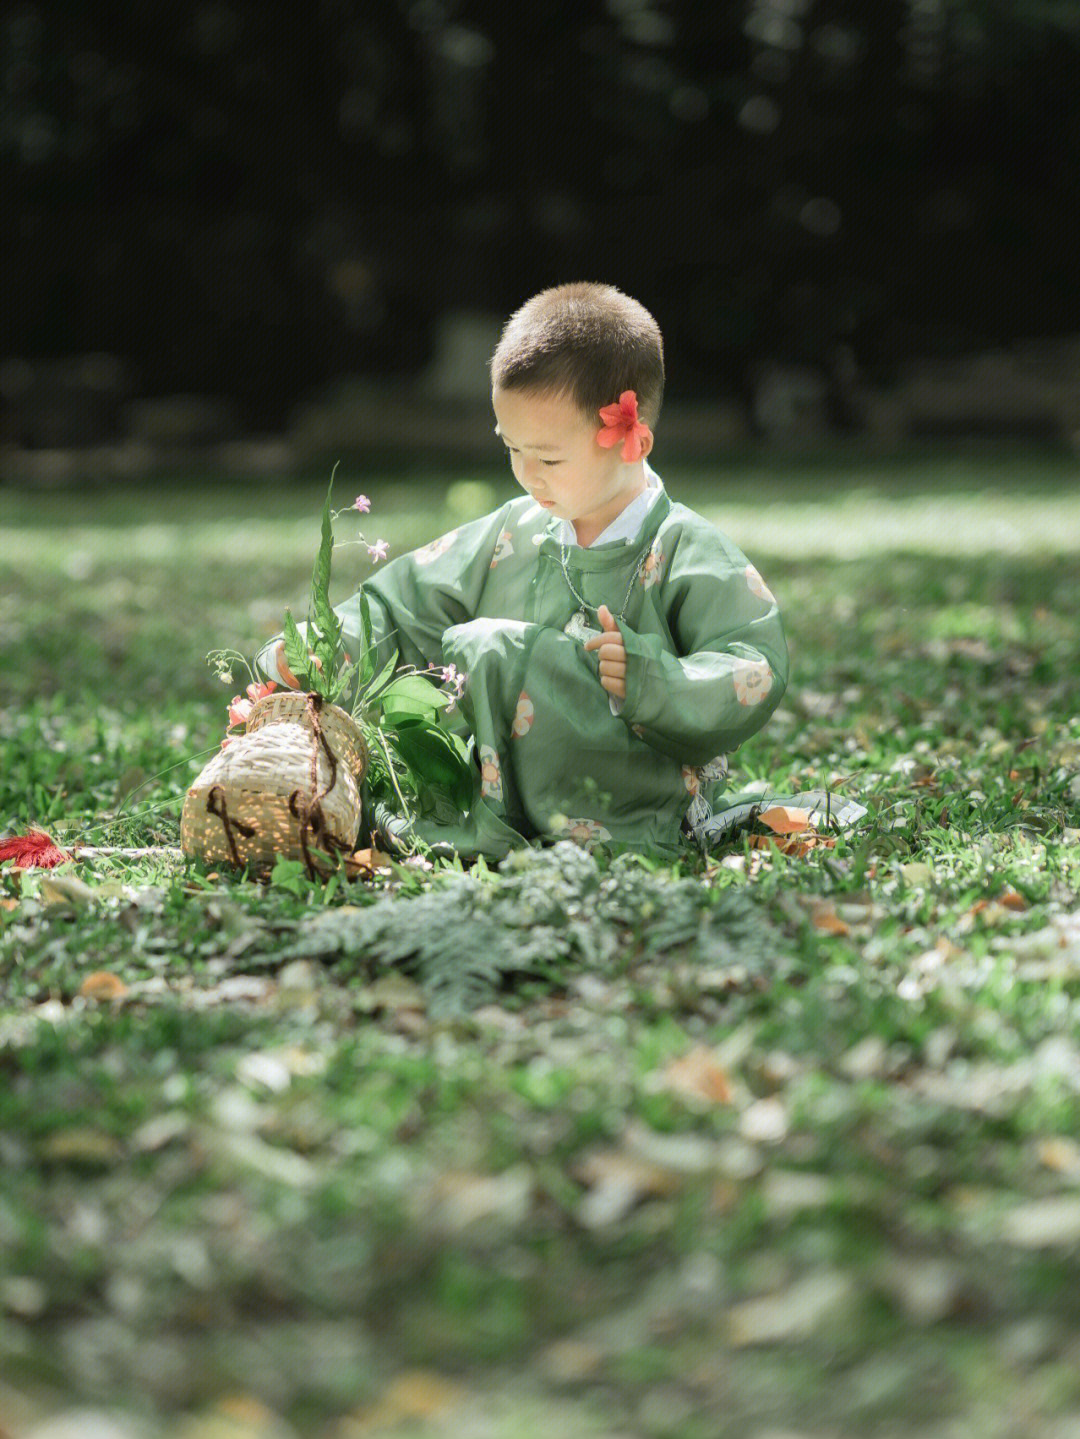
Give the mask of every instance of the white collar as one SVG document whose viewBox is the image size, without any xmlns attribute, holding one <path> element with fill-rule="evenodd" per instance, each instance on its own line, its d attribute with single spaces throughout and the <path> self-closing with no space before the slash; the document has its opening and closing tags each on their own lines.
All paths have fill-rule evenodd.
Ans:
<svg viewBox="0 0 1080 1439">
<path fill-rule="evenodd" d="M 661 479 L 645 460 L 644 471 L 647 487 L 637 495 L 591 543 L 590 547 L 621 540 L 629 546 L 636 538 L 647 514 L 664 489 Z M 566 545 L 577 545 L 576 533 L 571 522 L 557 517 L 555 538 Z"/>
</svg>

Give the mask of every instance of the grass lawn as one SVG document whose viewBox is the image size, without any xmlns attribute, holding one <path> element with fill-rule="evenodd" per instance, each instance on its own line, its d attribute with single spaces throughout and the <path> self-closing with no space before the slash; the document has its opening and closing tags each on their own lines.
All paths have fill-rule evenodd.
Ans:
<svg viewBox="0 0 1080 1439">
<path fill-rule="evenodd" d="M 764 1439 L 764 1435 L 1062 1439 L 1080 1432 L 1080 493 L 1071 456 L 952 452 L 880 463 L 732 460 L 712 473 L 663 470 L 671 495 L 712 517 L 745 549 L 778 597 L 792 644 L 792 684 L 768 730 L 733 756 L 733 785 L 835 786 L 871 807 L 858 832 L 797 858 L 738 839 L 712 857 L 657 865 L 556 845 L 500 866 L 387 869 L 374 880 L 314 885 L 285 867 L 264 887 L 161 858 L 0 875 L 0 1436 L 27 1439 L 54 1417 L 49 1439 L 472 1439 Z M 303 613 L 327 472 L 293 485 L 221 487 L 210 478 L 30 494 L 0 487 L 0 836 L 43 823 L 58 839 L 175 845 L 183 791 L 224 732 L 226 695 L 203 660 L 218 645 L 254 652 L 290 605 Z M 508 473 L 347 475 L 341 467 L 334 496 L 370 495 L 365 531 L 398 554 L 512 495 Z M 360 548 L 335 559 L 335 601 L 367 573 Z M 493 971 L 518 953 L 528 964 L 511 985 Z"/>
</svg>

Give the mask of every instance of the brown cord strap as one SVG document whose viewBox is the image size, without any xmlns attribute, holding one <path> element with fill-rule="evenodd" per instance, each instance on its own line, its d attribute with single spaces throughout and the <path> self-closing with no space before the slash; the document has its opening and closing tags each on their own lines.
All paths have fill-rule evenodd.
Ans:
<svg viewBox="0 0 1080 1439">
<path fill-rule="evenodd" d="M 219 784 L 212 787 L 209 792 L 206 803 L 206 812 L 221 818 L 233 864 L 238 868 L 242 866 L 233 832 L 233 828 L 246 838 L 252 837 L 257 831 L 257 826 L 247 824 L 229 816 L 223 787 Z"/>
<path fill-rule="evenodd" d="M 333 790 L 337 781 L 337 760 L 324 735 L 320 718 L 323 701 L 322 696 L 310 692 L 306 697 L 309 720 L 312 732 L 311 775 L 311 790 L 315 804 Z M 329 783 L 320 793 L 318 785 L 317 766 L 318 748 L 321 743 L 330 771 Z"/>
<path fill-rule="evenodd" d="M 289 810 L 299 821 L 299 837 L 304 861 L 310 879 L 315 880 L 316 871 L 309 847 L 309 836 L 315 845 L 330 853 L 347 851 L 349 846 L 338 839 L 328 828 L 320 802 L 336 787 L 338 766 L 336 756 L 327 742 L 321 723 L 322 696 L 311 692 L 307 696 L 307 709 L 312 735 L 310 766 L 311 800 L 306 800 L 299 789 L 295 789 L 289 796 Z M 328 784 L 321 791 L 318 784 L 318 751 L 321 744 L 330 771 Z"/>
<path fill-rule="evenodd" d="M 298 787 L 292 791 L 288 801 L 289 811 L 299 822 L 299 836 L 302 854 L 309 879 L 314 880 L 316 876 L 316 867 L 309 848 L 309 835 L 314 846 L 330 854 L 347 852 L 350 846 L 336 837 L 328 828 L 319 798 L 309 804 Z"/>
</svg>

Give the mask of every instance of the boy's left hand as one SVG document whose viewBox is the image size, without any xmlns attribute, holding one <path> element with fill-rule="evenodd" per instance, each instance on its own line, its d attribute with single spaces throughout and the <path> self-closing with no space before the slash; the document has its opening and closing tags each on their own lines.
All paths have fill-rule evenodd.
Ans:
<svg viewBox="0 0 1080 1439">
<path fill-rule="evenodd" d="M 587 650 L 598 649 L 600 662 L 600 681 L 605 690 L 616 697 L 624 699 L 626 695 L 625 678 L 627 665 L 624 641 L 610 610 L 605 604 L 598 608 L 598 616 L 603 629 L 601 634 L 590 637 L 583 646 Z"/>
</svg>

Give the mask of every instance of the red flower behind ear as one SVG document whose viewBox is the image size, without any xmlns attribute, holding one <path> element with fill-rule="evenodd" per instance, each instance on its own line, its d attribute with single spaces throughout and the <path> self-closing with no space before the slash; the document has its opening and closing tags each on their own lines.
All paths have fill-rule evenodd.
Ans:
<svg viewBox="0 0 1080 1439">
<path fill-rule="evenodd" d="M 621 455 L 624 462 L 631 463 L 642 458 L 644 451 L 644 441 L 652 437 L 650 427 L 638 419 L 638 404 L 636 392 L 627 389 L 620 395 L 618 403 L 600 408 L 599 413 L 605 427 L 596 433 L 597 442 L 604 448 L 610 448 L 623 440 Z"/>
</svg>

